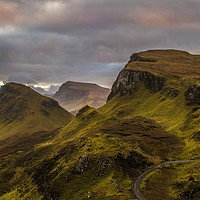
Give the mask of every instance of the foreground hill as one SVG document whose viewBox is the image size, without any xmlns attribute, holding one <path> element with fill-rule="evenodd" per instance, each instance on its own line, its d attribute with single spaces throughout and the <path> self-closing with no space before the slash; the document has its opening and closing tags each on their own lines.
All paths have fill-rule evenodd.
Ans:
<svg viewBox="0 0 200 200">
<path fill-rule="evenodd" d="M 129 117 L 136 115 L 144 116 L 155 120 L 168 132 L 172 133 L 183 139 L 185 144 L 182 152 L 179 156 L 180 159 L 198 159 L 200 154 L 200 143 L 199 138 L 200 128 L 199 124 L 200 120 L 200 89 L 199 85 L 200 75 L 200 55 L 192 55 L 187 52 L 174 50 L 151 50 L 132 55 L 128 63 L 118 76 L 112 88 L 112 90 L 108 98 L 108 102 L 102 109 L 110 114 L 120 113 L 118 115 Z M 198 171 L 200 164 L 199 162 L 165 167 L 157 171 L 146 180 L 143 185 L 143 193 L 146 194 L 146 198 L 151 200 L 162 199 L 196 199 L 200 199 L 199 191 L 200 185 Z"/>
<path fill-rule="evenodd" d="M 43 96 L 37 93 L 28 87 L 20 84 L 12 83 L 8 83 L 0 88 L 0 114 L 0 148 L 1 156 L 6 153 L 7 154 L 12 151 L 22 150 L 28 147 L 32 146 L 39 141 L 41 141 L 48 136 L 52 134 L 52 132 L 70 122 L 73 118 L 73 116 L 58 105 L 58 103 L 54 100 Z"/>
<path fill-rule="evenodd" d="M 139 53 L 133 55 L 128 63 L 120 73 L 113 85 L 112 90 L 105 105 L 98 109 L 87 106 L 81 109 L 73 120 L 47 141 L 36 146 L 26 154 L 19 154 L 15 157 L 11 156 L 5 157 L 1 160 L 0 185 L 0 200 L 7 199 L 51 199 L 55 200 L 74 199 L 84 199 L 119 200 L 136 199 L 133 193 L 134 182 L 139 175 L 151 166 L 168 160 L 200 158 L 200 143 L 199 139 L 200 127 L 200 91 L 198 74 L 192 73 L 192 71 L 199 70 L 198 63 L 199 56 L 194 56 L 186 52 L 171 50 L 156 50 Z M 143 192 L 147 199 L 154 200 L 162 199 L 167 200 L 195 200 L 199 199 L 200 177 L 199 173 L 200 163 L 194 163 L 173 165 L 159 170 L 149 176 L 143 183 Z M 174 61 L 177 62 L 178 70 L 174 69 Z M 184 63 L 190 63 L 185 69 Z M 184 76 L 181 68 L 185 70 Z"/>
<path fill-rule="evenodd" d="M 59 102 L 62 107 L 71 112 L 75 115 L 83 106 L 87 105 L 91 106 L 95 108 L 98 108 L 104 104 L 105 104 L 108 95 L 110 91 L 109 89 L 101 87 L 96 84 L 86 83 L 68 81 L 62 85 L 53 97 L 53 98 Z"/>
</svg>

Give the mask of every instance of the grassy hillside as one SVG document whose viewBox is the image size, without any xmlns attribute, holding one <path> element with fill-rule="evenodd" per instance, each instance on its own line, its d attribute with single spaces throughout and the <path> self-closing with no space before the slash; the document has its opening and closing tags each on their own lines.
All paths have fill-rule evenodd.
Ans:
<svg viewBox="0 0 200 200">
<path fill-rule="evenodd" d="M 108 106 L 114 104 L 118 110 L 118 106 L 125 111 L 127 107 L 130 114 L 132 109 L 133 115 L 147 116 L 155 120 L 164 127 L 166 131 L 178 136 L 183 139 L 185 143 L 185 147 L 180 155 L 180 159 L 194 159 L 199 158 L 200 151 L 199 138 L 200 128 L 199 123 L 200 119 L 199 110 L 199 75 L 200 67 L 199 63 L 200 56 L 196 55 L 192 55 L 186 52 L 171 50 L 154 50 L 140 53 L 132 56 L 137 58 L 135 61 L 131 59 L 129 63 L 126 66 L 125 70 L 138 71 L 145 71 L 165 79 L 164 87 L 157 93 L 152 93 L 152 91 L 142 91 L 140 84 L 134 89 L 138 92 L 133 91 L 134 99 L 132 95 L 130 99 L 126 97 L 115 97 L 106 105 L 104 109 Z M 144 192 L 149 199 L 199 199 L 200 197 L 198 192 L 200 186 L 199 181 L 200 177 L 198 171 L 200 163 L 185 164 L 180 164 L 177 166 L 169 166 L 159 170 L 151 176 L 145 182 Z M 195 93 L 190 89 L 195 88 Z M 136 94 L 140 91 L 139 95 Z"/>
<path fill-rule="evenodd" d="M 130 61 L 122 71 L 115 82 L 108 102 L 100 108 L 96 109 L 86 106 L 80 110 L 75 119 L 68 124 L 45 142 L 41 143 L 25 154 L 20 153 L 15 156 L 8 156 L 1 159 L 0 185 L 0 200 L 18 198 L 23 200 L 28 199 L 56 199 L 60 200 L 69 199 L 125 199 L 136 199 L 132 190 L 135 179 L 145 170 L 151 166 L 167 160 L 186 159 L 194 159 L 199 157 L 200 151 L 199 135 L 200 131 L 199 90 L 198 81 L 192 71 L 198 67 L 195 59 L 199 57 L 181 51 L 169 50 L 165 51 L 149 51 L 133 55 Z M 200 199 L 199 192 L 199 163 L 192 163 L 173 166 L 167 166 L 150 175 L 143 184 L 143 191 L 148 199 L 171 199 L 175 200 L 182 199 Z M 174 69 L 173 62 L 182 60 L 178 66 L 179 69 Z M 168 62 L 168 67 L 163 67 L 164 62 Z M 184 66 L 184 58 L 186 65 L 188 62 L 188 68 Z M 179 73 L 182 66 L 183 72 Z M 190 61 L 195 58 L 194 62 Z"/>
<path fill-rule="evenodd" d="M 52 99 L 42 96 L 26 86 L 14 83 L 9 83 L 1 88 L 0 93 L 0 144 L 1 144 L 0 148 L 1 156 L 5 153 L 8 154 L 12 150 L 22 150 L 27 147 L 22 145 L 22 143 L 30 143 L 32 147 L 36 143 L 53 134 L 53 131 L 64 126 L 72 120 L 73 116 L 58 105 L 58 103 Z M 28 144 L 25 145 L 29 146 Z"/>
<path fill-rule="evenodd" d="M 43 194 L 46 199 L 51 198 L 66 199 L 85 199 L 89 197 L 93 199 L 135 199 L 131 189 L 133 185 L 133 181 L 138 175 L 143 170 L 154 163 L 158 163 L 162 160 L 176 157 L 182 146 L 180 139 L 173 135 L 168 133 L 158 124 L 153 120 L 144 117 L 134 116 L 128 119 L 120 116 L 113 116 L 86 106 L 82 109 L 74 120 L 65 127 L 59 131 L 57 135 L 45 143 L 38 146 L 24 156 L 24 155 L 15 160 L 14 166 L 10 166 L 9 161 L 4 172 L 5 174 L 12 169 L 19 182 L 17 187 L 13 176 L 10 181 L 15 186 L 11 193 L 6 194 L 1 198 L 11 198 L 18 195 L 21 199 L 25 199 L 28 195 L 32 198 L 42 198 Z M 32 175 L 33 181 L 26 187 L 28 191 L 24 191 L 24 178 L 26 173 Z M 19 169 L 27 172 L 24 174 L 18 174 Z M 33 197 L 39 190 L 40 197 Z M 22 165 L 26 161 L 26 166 Z M 10 157 L 8 160 L 14 159 Z"/>
<path fill-rule="evenodd" d="M 130 62 L 127 64 L 126 69 L 128 69 L 142 71 L 146 71 L 152 73 L 156 75 L 165 77 L 166 78 L 169 76 L 176 76 L 181 78 L 182 79 L 191 81 L 192 80 L 198 81 L 200 77 L 200 56 L 198 55 L 193 55 L 189 53 L 184 51 L 174 50 L 149 50 L 149 51 L 137 53 L 132 55 L 133 59 L 135 57 L 144 58 L 144 61 L 140 61 L 140 59 L 137 60 L 132 62 L 130 59 Z M 150 61 L 152 62 L 148 62 L 148 58 Z"/>
</svg>

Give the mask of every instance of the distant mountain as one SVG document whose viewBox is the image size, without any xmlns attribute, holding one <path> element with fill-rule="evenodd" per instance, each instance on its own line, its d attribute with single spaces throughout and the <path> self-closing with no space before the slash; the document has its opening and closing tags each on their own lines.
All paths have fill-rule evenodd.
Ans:
<svg viewBox="0 0 200 200">
<path fill-rule="evenodd" d="M 38 87 L 36 87 L 32 85 L 28 86 L 35 91 L 43 95 L 46 93 L 48 92 L 43 89 L 44 88 Z"/>
<path fill-rule="evenodd" d="M 35 91 L 45 96 L 50 97 L 54 95 L 58 90 L 60 86 L 58 85 L 49 85 L 51 86 L 47 89 L 49 90 L 45 90 L 44 88 L 37 86 L 37 87 L 32 85 L 28 86 Z"/>
<path fill-rule="evenodd" d="M 73 118 L 72 114 L 69 113 L 59 106 L 59 104 L 54 100 L 43 96 L 34 91 L 30 88 L 20 84 L 14 83 L 9 83 L 1 87 L 0 92 L 0 151 L 1 155 L 10 151 L 21 150 L 25 149 L 29 146 L 30 147 L 51 134 L 51 132 L 65 125 L 70 122 Z M 6 148 L 10 147 L 3 152 L 2 152 L 5 148 L 4 144 L 6 144 Z M 21 143 L 25 142 L 25 148 Z M 16 149 L 11 144 L 15 144 Z M 19 141 L 20 145 L 17 145 Z"/>
<path fill-rule="evenodd" d="M 58 101 L 61 106 L 72 113 L 75 114 L 83 107 L 86 105 L 88 105 L 95 108 L 98 108 L 104 104 L 105 104 L 107 97 L 110 92 L 110 89 L 104 88 L 96 84 L 89 83 L 85 83 L 69 81 L 62 85 L 56 93 L 52 98 L 53 98 Z"/>
<path fill-rule="evenodd" d="M 0 157 L 0 200 L 11 199 L 28 200 L 26 199 L 78 200 L 92 199 L 129 200 L 137 199 L 134 194 L 135 182 L 142 173 L 151 167 L 167 161 L 199 159 L 200 152 L 200 55 L 192 55 L 184 51 L 168 50 L 152 50 L 133 54 L 124 69 L 120 72 L 113 85 L 107 103 L 98 109 L 86 106 L 81 109 L 73 120 L 42 143 L 32 147 L 29 152 L 12 154 L 6 157 Z M 153 200 L 200 200 L 200 162 L 192 162 L 169 165 L 156 170 L 143 179 L 141 186 L 141 190 L 146 199 Z M 29 91 L 22 91 L 20 95 L 8 87 L 5 95 L 1 96 L 1 104 L 7 105 L 3 114 L 0 108 L 1 117 L 5 120 L 4 125 L 17 124 L 16 128 L 22 123 L 21 131 L 30 130 L 41 124 L 45 127 L 54 122 L 50 116 L 48 122 L 44 120 L 43 115 L 48 118 L 46 111 L 50 113 L 50 107 L 56 103 L 38 103 L 35 99 L 42 98 L 40 102 L 52 100 L 46 98 L 30 96 Z M 82 101 L 82 96 L 90 96 L 86 89 L 81 88 L 80 83 L 68 82 L 61 88 L 67 93 L 61 93 L 65 98 L 68 93 L 68 99 L 76 102 L 78 98 Z M 36 117 L 29 124 L 29 129 L 26 120 L 31 112 L 37 112 L 40 118 Z M 22 144 L 15 143 L 12 148 L 16 148 Z M 64 120 L 66 115 L 57 119 Z M 30 137 L 27 146 L 31 144 Z M 52 116 L 57 116 L 54 111 Z M 9 117 L 4 119 L 4 115 Z"/>
</svg>

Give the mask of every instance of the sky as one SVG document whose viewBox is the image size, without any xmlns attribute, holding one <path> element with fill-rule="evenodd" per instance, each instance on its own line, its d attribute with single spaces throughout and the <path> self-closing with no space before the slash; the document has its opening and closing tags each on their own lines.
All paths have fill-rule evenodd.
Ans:
<svg viewBox="0 0 200 200">
<path fill-rule="evenodd" d="M 0 0 L 0 81 L 17 82 L 25 84 L 39 85 L 45 87 L 51 84 L 58 85 L 67 81 L 76 81 L 97 83 L 103 86 L 110 87 L 120 71 L 128 61 L 131 54 L 150 49 L 179 49 L 188 51 L 195 54 L 200 54 L 200 0 L 33 0 Z"/>
</svg>

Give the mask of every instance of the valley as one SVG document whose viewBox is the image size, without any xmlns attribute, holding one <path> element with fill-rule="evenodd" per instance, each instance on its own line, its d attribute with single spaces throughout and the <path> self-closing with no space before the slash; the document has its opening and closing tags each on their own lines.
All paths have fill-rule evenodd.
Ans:
<svg viewBox="0 0 200 200">
<path fill-rule="evenodd" d="M 0 157 L 1 161 L 0 170 L 0 200 L 9 199 L 18 199 L 22 200 L 31 199 L 46 200 L 87 199 L 134 200 L 138 198 L 134 193 L 134 186 L 139 176 L 148 169 L 163 163 L 171 163 L 182 160 L 198 160 L 200 152 L 199 134 L 200 130 L 200 88 L 199 84 L 200 56 L 177 50 L 149 50 L 149 51 L 133 54 L 124 69 L 120 72 L 113 85 L 106 103 L 97 109 L 91 105 L 81 106 L 74 116 L 60 107 L 55 100 L 40 95 L 27 87 L 13 83 L 3 86 L 0 91 L 0 109 L 1 113 L 0 126 Z M 141 191 L 146 199 L 181 200 L 198 200 L 200 187 L 199 162 L 187 162 L 163 166 L 162 168 L 156 167 L 141 183 Z M 80 99 L 83 93 L 74 92 Z M 75 83 L 68 82 L 67 85 L 73 90 L 70 85 Z M 73 103 L 74 97 L 68 101 Z"/>
</svg>

